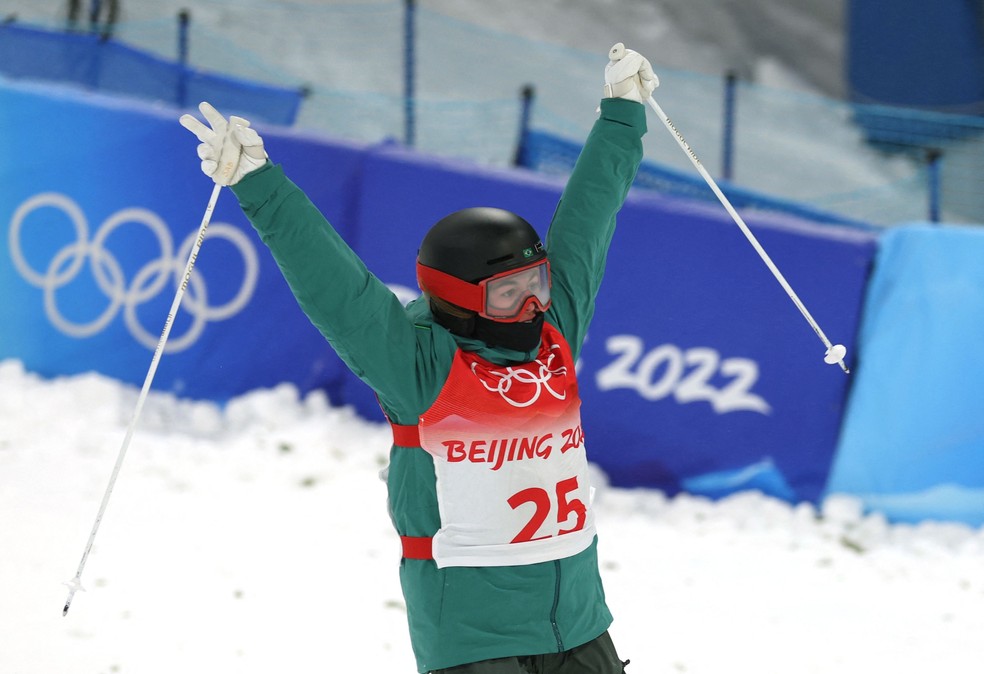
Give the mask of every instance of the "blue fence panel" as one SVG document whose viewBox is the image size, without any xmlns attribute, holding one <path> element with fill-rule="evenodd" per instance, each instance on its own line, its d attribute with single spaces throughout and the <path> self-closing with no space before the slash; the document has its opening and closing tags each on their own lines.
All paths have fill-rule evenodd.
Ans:
<svg viewBox="0 0 984 674">
<path fill-rule="evenodd" d="M 165 114 L 88 95 L 70 96 L 63 88 L 52 96 L 35 86 L 0 85 L 0 228 L 0 291 L 5 314 L 0 336 L 0 358 L 20 358 L 30 370 L 49 376 L 97 371 L 137 385 L 143 382 L 211 190 L 211 182 L 199 172 L 195 138 L 177 124 L 177 110 Z M 223 399 L 251 389 L 291 380 L 303 390 L 330 386 L 339 373 L 339 360 L 297 307 L 277 267 L 242 214 L 231 191 L 222 192 L 155 382 L 155 388 L 197 398 Z M 303 139 L 265 128 L 264 135 L 271 153 L 303 172 L 302 185 L 325 210 L 345 221 L 352 206 L 347 177 L 358 169 L 362 148 Z M 332 180 L 323 180 L 321 171 L 303 171 L 311 165 L 331 166 Z M 44 129 L 44 133 L 23 134 L 22 129 Z"/>
</svg>

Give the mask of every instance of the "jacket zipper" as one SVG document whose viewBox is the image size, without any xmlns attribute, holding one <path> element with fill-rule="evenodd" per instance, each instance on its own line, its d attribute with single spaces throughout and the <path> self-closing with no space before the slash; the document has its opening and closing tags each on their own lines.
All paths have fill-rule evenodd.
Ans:
<svg viewBox="0 0 984 674">
<path fill-rule="evenodd" d="M 557 611 L 560 599 L 561 583 L 561 565 L 560 560 L 554 560 L 555 570 L 555 593 L 550 615 L 550 620 L 556 641 L 557 641 L 558 653 L 564 652 L 565 650 L 563 642 L 557 621 Z"/>
</svg>

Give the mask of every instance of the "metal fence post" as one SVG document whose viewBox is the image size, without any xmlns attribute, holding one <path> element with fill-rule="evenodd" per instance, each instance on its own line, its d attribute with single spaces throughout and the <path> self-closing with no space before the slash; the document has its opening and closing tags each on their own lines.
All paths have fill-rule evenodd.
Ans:
<svg viewBox="0 0 984 674">
<path fill-rule="evenodd" d="M 104 4 L 102 0 L 92 0 L 89 15 L 90 32 L 96 33 L 98 29 L 101 41 L 107 41 L 112 37 L 112 33 L 119 14 L 119 0 L 107 0 Z M 100 18 L 103 12 L 105 8 L 106 17 L 104 22 L 100 22 Z M 73 10 L 70 4 L 70 12 Z"/>
<path fill-rule="evenodd" d="M 926 151 L 928 191 L 928 215 L 930 222 L 936 223 L 940 223 L 941 181 L 941 167 L 943 152 L 937 148 L 930 148 Z"/>
<path fill-rule="evenodd" d="M 726 73 L 725 80 L 723 115 L 722 151 L 722 178 L 730 182 L 733 176 L 733 154 L 735 110 L 735 93 L 737 77 L 736 71 L 730 70 Z"/>
<path fill-rule="evenodd" d="M 514 166 L 528 166 L 528 136 L 532 107 L 535 96 L 535 86 L 528 84 L 521 88 L 521 109 L 519 135 L 516 152 L 514 158 Z"/>
<path fill-rule="evenodd" d="M 178 34 L 177 59 L 181 67 L 180 70 L 177 84 L 176 99 L 178 106 L 183 108 L 187 106 L 187 88 L 188 66 L 188 35 L 190 20 L 190 11 L 187 9 L 181 9 L 178 14 Z"/>
<path fill-rule="evenodd" d="M 101 9 L 101 0 L 91 0 L 90 4 L 89 19 L 89 27 L 91 32 L 95 32 L 99 22 L 99 16 Z"/>
<path fill-rule="evenodd" d="M 69 31 L 73 32 L 79 28 L 79 17 L 82 9 L 81 4 L 81 0 L 68 0 L 67 26 Z"/>
<path fill-rule="evenodd" d="M 404 50 L 405 56 L 404 79 L 404 136 L 406 146 L 411 147 L 415 146 L 415 91 L 414 87 L 415 55 L 415 14 L 416 0 L 405 0 L 404 27 Z"/>
</svg>

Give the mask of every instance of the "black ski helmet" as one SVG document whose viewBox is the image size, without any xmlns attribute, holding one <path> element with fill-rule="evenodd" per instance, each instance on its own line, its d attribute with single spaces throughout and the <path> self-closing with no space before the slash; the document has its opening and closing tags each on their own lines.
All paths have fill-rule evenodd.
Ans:
<svg viewBox="0 0 984 674">
<path fill-rule="evenodd" d="M 418 263 L 471 283 L 477 282 L 501 272 L 531 264 L 547 258 L 546 251 L 536 231 L 525 219 L 507 210 L 489 207 L 475 207 L 457 211 L 446 216 L 433 225 L 424 238 L 418 251 Z"/>
</svg>

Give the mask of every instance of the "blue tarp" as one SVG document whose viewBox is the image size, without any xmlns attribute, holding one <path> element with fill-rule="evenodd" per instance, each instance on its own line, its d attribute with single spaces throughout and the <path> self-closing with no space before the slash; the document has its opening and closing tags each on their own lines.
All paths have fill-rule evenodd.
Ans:
<svg viewBox="0 0 984 674">
<path fill-rule="evenodd" d="M 984 230 L 916 224 L 892 229 L 883 236 L 867 298 L 860 340 L 859 362 L 828 491 L 856 494 L 871 508 L 897 520 L 915 521 L 927 518 L 958 520 L 977 526 L 984 525 L 984 295 Z"/>
</svg>

